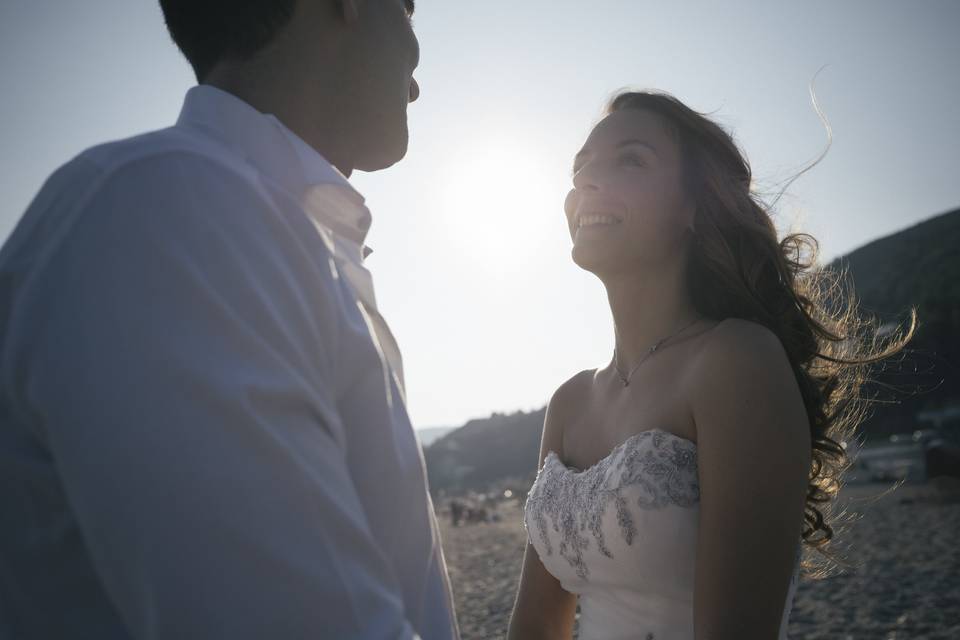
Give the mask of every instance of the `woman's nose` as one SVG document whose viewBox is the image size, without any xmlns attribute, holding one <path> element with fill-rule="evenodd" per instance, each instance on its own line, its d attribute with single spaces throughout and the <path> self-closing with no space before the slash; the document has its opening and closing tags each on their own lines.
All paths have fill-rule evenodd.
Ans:
<svg viewBox="0 0 960 640">
<path fill-rule="evenodd" d="M 579 190 L 599 190 L 599 183 L 590 165 L 588 165 L 583 167 L 574 174 L 573 181 L 574 187 Z"/>
</svg>

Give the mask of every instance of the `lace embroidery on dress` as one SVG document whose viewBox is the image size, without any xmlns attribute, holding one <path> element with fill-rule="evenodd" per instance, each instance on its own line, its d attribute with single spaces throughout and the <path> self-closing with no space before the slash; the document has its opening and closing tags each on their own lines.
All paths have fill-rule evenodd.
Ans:
<svg viewBox="0 0 960 640">
<path fill-rule="evenodd" d="M 588 534 L 593 538 L 600 553 L 609 558 L 613 557 L 606 545 L 602 524 L 603 515 L 611 503 L 616 510 L 620 533 L 629 546 L 638 533 L 623 493 L 626 487 L 639 487 L 643 490 L 635 504 L 644 509 L 660 509 L 670 505 L 692 507 L 699 502 L 696 444 L 660 430 L 647 430 L 635 434 L 619 445 L 607 456 L 586 470 L 578 471 L 565 466 L 555 452 L 549 452 L 528 497 L 525 508 L 535 524 L 548 555 L 552 555 L 553 547 L 547 534 L 548 517 L 554 530 L 560 534 L 559 554 L 570 563 L 580 578 L 586 580 L 590 572 L 583 558 L 583 553 L 589 546 Z M 650 442 L 650 447 L 639 446 L 644 441 Z M 625 451 L 622 457 L 617 455 L 621 450 Z"/>
</svg>

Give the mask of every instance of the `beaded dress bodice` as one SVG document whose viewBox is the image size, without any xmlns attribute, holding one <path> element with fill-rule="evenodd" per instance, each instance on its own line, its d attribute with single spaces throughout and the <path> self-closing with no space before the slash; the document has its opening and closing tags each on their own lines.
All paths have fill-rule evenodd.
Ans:
<svg viewBox="0 0 960 640">
<path fill-rule="evenodd" d="M 564 589 L 580 596 L 580 640 L 693 640 L 693 588 L 700 499 L 697 466 L 697 444 L 668 432 L 657 429 L 635 433 L 596 464 L 583 471 L 567 467 L 554 452 L 549 452 L 528 496 L 523 516 L 529 539 L 546 569 L 560 581 Z M 787 594 L 779 638 L 786 639 L 786 626 L 798 578 L 799 562 Z"/>
</svg>

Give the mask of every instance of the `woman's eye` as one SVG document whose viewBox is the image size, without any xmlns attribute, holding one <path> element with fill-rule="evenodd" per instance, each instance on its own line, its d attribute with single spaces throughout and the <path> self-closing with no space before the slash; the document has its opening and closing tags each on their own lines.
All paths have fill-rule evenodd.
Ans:
<svg viewBox="0 0 960 640">
<path fill-rule="evenodd" d="M 642 157 L 637 154 L 630 153 L 621 155 L 619 159 L 620 164 L 636 166 L 642 166 L 646 164 Z"/>
</svg>

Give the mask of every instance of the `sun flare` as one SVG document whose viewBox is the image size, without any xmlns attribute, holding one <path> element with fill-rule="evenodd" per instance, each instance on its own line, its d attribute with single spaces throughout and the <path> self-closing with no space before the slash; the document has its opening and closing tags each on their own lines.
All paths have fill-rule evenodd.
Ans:
<svg viewBox="0 0 960 640">
<path fill-rule="evenodd" d="M 513 268 L 532 258 L 541 248 L 551 226 L 562 225 L 561 189 L 552 183 L 543 158 L 538 156 L 532 146 L 497 138 L 466 143 L 441 176 L 442 209 L 449 236 L 464 257 L 483 269 L 498 272 Z"/>
</svg>

